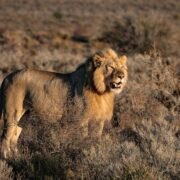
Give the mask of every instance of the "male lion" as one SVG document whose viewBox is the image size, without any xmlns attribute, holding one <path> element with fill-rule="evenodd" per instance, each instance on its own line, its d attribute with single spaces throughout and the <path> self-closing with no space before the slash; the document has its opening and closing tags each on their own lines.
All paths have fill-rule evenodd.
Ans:
<svg viewBox="0 0 180 180">
<path fill-rule="evenodd" d="M 62 74 L 53 72 L 49 72 L 37 70 L 25 69 L 17 71 L 7 76 L 4 80 L 1 87 L 0 104 L 0 116 L 4 123 L 1 152 L 2 156 L 5 158 L 12 156 L 12 153 L 17 153 L 17 142 L 22 129 L 22 128 L 17 125 L 23 115 L 28 109 L 33 107 L 40 114 L 53 108 L 59 109 L 59 118 L 61 118 L 64 112 L 64 107 L 69 98 L 75 101 L 78 99 L 82 99 L 84 105 L 83 110 L 82 117 L 79 124 L 83 127 L 89 127 L 90 122 L 95 121 L 98 126 L 98 130 L 97 134 L 99 137 L 102 133 L 105 122 L 111 120 L 113 112 L 113 107 L 114 95 L 121 92 L 127 80 L 127 68 L 126 63 L 127 57 L 123 56 L 119 57 L 112 49 L 108 49 L 96 53 L 87 59 L 85 63 L 79 66 L 76 71 L 68 74 Z M 54 100 L 58 102 L 58 107 L 55 107 Z"/>
</svg>

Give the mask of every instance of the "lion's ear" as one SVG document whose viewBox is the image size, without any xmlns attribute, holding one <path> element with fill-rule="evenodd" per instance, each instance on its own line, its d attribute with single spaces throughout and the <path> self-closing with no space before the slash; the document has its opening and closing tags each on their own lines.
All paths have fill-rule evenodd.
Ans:
<svg viewBox="0 0 180 180">
<path fill-rule="evenodd" d="M 127 60 L 127 56 L 124 55 L 119 58 L 122 64 L 126 64 Z"/>
<path fill-rule="evenodd" d="M 95 68 L 97 68 L 101 66 L 102 62 L 102 57 L 100 55 L 96 54 L 93 56 L 93 63 Z"/>
</svg>

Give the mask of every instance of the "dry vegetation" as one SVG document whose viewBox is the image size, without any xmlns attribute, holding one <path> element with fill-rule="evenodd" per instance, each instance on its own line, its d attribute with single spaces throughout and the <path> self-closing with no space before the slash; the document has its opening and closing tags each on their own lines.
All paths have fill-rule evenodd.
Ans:
<svg viewBox="0 0 180 180">
<path fill-rule="evenodd" d="M 113 47 L 119 54 L 128 54 L 129 81 L 123 93 L 116 98 L 114 115 L 111 127 L 107 127 L 101 141 L 92 138 L 82 139 L 75 122 L 79 116 L 76 107 L 57 123 L 46 123 L 33 112 L 27 114 L 23 117 L 29 123 L 24 127 L 24 120 L 20 123 L 25 129 L 21 135 L 20 144 L 21 155 L 17 158 L 5 162 L 0 160 L 0 179 L 117 179 L 131 180 L 138 179 L 179 179 L 180 175 L 180 103 L 180 56 L 179 52 L 180 44 L 180 2 L 175 0 L 160 1 L 124 0 L 114 0 L 110 1 L 94 0 L 61 1 L 57 0 L 33 0 L 29 1 L 23 0 L 1 0 L 0 5 L 0 82 L 5 75 L 14 70 L 25 67 L 29 67 L 62 72 L 69 72 L 75 69 L 88 55 L 97 50 L 107 47 Z"/>
</svg>

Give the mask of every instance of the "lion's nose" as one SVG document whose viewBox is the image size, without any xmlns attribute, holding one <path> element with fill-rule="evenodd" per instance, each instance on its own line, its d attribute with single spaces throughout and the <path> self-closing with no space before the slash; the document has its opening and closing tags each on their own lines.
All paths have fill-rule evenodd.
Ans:
<svg viewBox="0 0 180 180">
<path fill-rule="evenodd" d="M 124 74 L 122 73 L 121 73 L 117 76 L 121 79 L 123 79 L 124 78 Z"/>
</svg>

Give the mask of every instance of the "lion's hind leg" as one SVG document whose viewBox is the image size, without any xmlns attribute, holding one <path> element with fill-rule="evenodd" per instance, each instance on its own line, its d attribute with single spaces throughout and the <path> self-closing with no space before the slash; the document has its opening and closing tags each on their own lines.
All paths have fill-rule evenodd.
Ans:
<svg viewBox="0 0 180 180">
<path fill-rule="evenodd" d="M 14 126 L 13 130 L 14 128 L 12 135 L 10 137 L 10 147 L 11 151 L 13 154 L 17 154 L 18 152 L 17 143 L 22 130 L 22 128 L 18 126 L 18 123 L 25 112 L 26 111 L 22 108 L 23 109 L 18 109 L 14 115 L 14 118 L 15 122 Z"/>
<path fill-rule="evenodd" d="M 11 152 L 16 155 L 17 155 L 18 152 L 17 143 L 22 130 L 22 128 L 18 126 L 15 126 L 14 129 L 13 133 L 10 140 L 10 144 Z"/>
<path fill-rule="evenodd" d="M 12 116 L 8 116 L 7 120 L 5 120 L 5 125 L 3 130 L 2 141 L 1 153 L 4 158 L 7 158 L 13 154 L 17 154 L 18 151 L 17 146 L 17 142 L 22 130 L 22 128 L 17 125 L 19 121 L 23 115 L 25 111 L 18 111 Z M 9 117 L 10 119 L 14 119 L 14 121 L 9 121 Z"/>
<path fill-rule="evenodd" d="M 6 128 L 4 128 L 2 138 L 1 150 L 1 154 L 2 158 L 3 158 L 7 159 L 10 155 L 11 153 L 10 142 L 11 136 L 12 136 L 14 132 L 15 126 L 9 126 Z"/>
<path fill-rule="evenodd" d="M 18 124 L 21 118 L 25 112 L 25 110 L 23 107 L 23 100 L 24 100 L 23 96 L 20 96 L 23 94 L 18 93 L 16 97 L 13 97 L 10 95 L 5 99 L 4 104 L 3 115 L 4 123 L 4 127 L 2 137 L 2 139 L 1 154 L 3 158 L 7 158 L 12 156 L 13 154 L 17 153 L 17 142 L 19 137 L 22 130 L 23 129 L 19 127 Z"/>
</svg>

